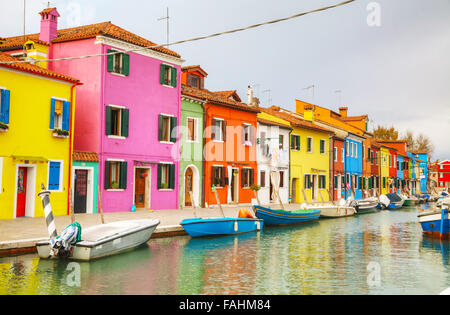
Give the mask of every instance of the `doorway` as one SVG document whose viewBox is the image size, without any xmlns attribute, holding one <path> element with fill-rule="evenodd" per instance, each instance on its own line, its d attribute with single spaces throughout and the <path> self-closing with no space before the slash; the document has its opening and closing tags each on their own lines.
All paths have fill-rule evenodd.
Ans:
<svg viewBox="0 0 450 315">
<path fill-rule="evenodd" d="M 26 209 L 27 186 L 27 182 L 28 168 L 26 167 L 19 167 L 18 171 L 17 184 L 17 191 L 16 198 L 17 202 L 16 209 L 16 218 L 25 217 Z"/>
<path fill-rule="evenodd" d="M 239 169 L 232 169 L 231 184 L 230 186 L 231 190 L 231 201 L 236 204 L 238 201 L 238 185 L 239 179 L 238 177 L 239 173 Z"/>
<path fill-rule="evenodd" d="M 292 198 L 291 201 L 292 203 L 296 203 L 297 201 L 296 194 L 297 196 L 296 190 L 297 192 L 297 178 L 293 178 L 292 181 L 291 198 Z"/>
<path fill-rule="evenodd" d="M 74 214 L 80 214 L 87 213 L 88 178 L 88 170 L 80 169 L 75 169 L 74 201 Z"/>
<path fill-rule="evenodd" d="M 193 198 L 193 181 L 194 173 L 192 169 L 191 167 L 187 168 L 185 175 L 185 207 L 192 207 L 193 205 L 193 201 L 191 197 L 192 196 Z"/>
<path fill-rule="evenodd" d="M 15 200 L 15 218 L 34 217 L 35 213 L 35 209 L 36 181 L 36 165 L 24 164 L 17 164 L 16 167 L 15 192 L 14 196 Z"/>
<path fill-rule="evenodd" d="M 313 201 L 317 201 L 317 186 L 316 188 L 317 182 L 317 175 L 312 175 L 311 190 L 311 197 Z"/>
<path fill-rule="evenodd" d="M 135 193 L 134 200 L 136 208 L 146 209 L 150 209 L 150 199 L 149 195 L 150 181 L 150 168 L 135 168 Z"/>
</svg>

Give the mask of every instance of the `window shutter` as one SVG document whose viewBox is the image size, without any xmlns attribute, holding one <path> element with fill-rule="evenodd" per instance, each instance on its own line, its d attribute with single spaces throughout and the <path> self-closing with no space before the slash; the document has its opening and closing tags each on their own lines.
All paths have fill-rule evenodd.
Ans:
<svg viewBox="0 0 450 315">
<path fill-rule="evenodd" d="M 175 67 L 171 67 L 171 86 L 173 87 L 177 87 L 177 69 Z"/>
<path fill-rule="evenodd" d="M 59 184 L 60 178 L 60 163 L 58 162 L 50 162 L 49 167 L 49 190 L 59 190 L 59 188 L 60 182 Z"/>
<path fill-rule="evenodd" d="M 160 70 L 160 84 L 165 84 L 165 69 L 166 65 L 162 64 L 161 63 Z"/>
<path fill-rule="evenodd" d="M 114 59 L 115 55 L 108 55 L 107 58 L 107 71 L 110 72 L 114 72 Z M 114 50 L 108 49 L 108 54 L 116 51 L 114 51 Z"/>
<path fill-rule="evenodd" d="M 241 174 L 241 187 L 244 187 L 245 178 L 248 170 L 246 169 L 242 169 Z"/>
<path fill-rule="evenodd" d="M 176 143 L 177 137 L 176 133 L 177 123 L 177 117 L 171 117 L 170 120 L 170 142 L 175 143 Z"/>
<path fill-rule="evenodd" d="M 127 162 L 121 162 L 120 165 L 120 170 L 119 187 L 121 189 L 126 189 L 127 187 Z"/>
<path fill-rule="evenodd" d="M 170 166 L 169 164 L 169 189 L 175 189 L 175 164 L 171 164 Z"/>
<path fill-rule="evenodd" d="M 222 139 L 225 143 L 226 139 L 226 134 L 227 124 L 225 120 L 223 120 L 222 123 L 222 131 L 223 139 Z"/>
<path fill-rule="evenodd" d="M 54 121 L 55 105 L 55 99 L 51 99 L 51 103 L 50 118 L 50 129 L 54 129 Z"/>
<path fill-rule="evenodd" d="M 158 124 L 158 140 L 161 141 L 163 140 L 163 115 L 159 115 Z"/>
<path fill-rule="evenodd" d="M 105 185 L 105 190 L 110 189 L 110 163 L 109 161 L 105 161 L 105 180 L 104 187 Z"/>
<path fill-rule="evenodd" d="M 0 118 L 0 122 L 7 124 L 9 124 L 9 117 L 10 97 L 10 91 L 8 90 L 1 90 Z"/>
<path fill-rule="evenodd" d="M 106 135 L 111 135 L 112 133 L 112 125 L 111 127 L 112 119 L 112 110 L 110 106 L 106 106 L 106 117 L 105 121 Z"/>
<path fill-rule="evenodd" d="M 254 178 L 255 174 L 254 169 L 250 169 L 250 181 L 249 185 L 251 186 L 254 185 Z"/>
<path fill-rule="evenodd" d="M 337 189 L 338 185 L 338 177 L 336 176 L 334 176 L 334 189 Z"/>
<path fill-rule="evenodd" d="M 291 142 L 290 146 L 291 150 L 294 150 L 295 148 L 294 146 L 295 142 L 294 144 L 295 140 L 295 136 L 293 135 L 291 135 Z"/>
<path fill-rule="evenodd" d="M 213 142 L 216 138 L 216 130 L 217 132 L 216 128 L 215 121 L 213 118 L 211 128 L 211 140 L 213 140 Z"/>
<path fill-rule="evenodd" d="M 227 180 L 225 170 L 225 168 L 223 167 L 220 168 L 221 180 L 220 184 L 223 188 L 224 187 L 226 186 L 228 181 Z"/>
<path fill-rule="evenodd" d="M 121 125 L 121 136 L 124 137 L 128 137 L 129 135 L 129 109 L 122 109 L 121 112 L 122 112 Z"/>
<path fill-rule="evenodd" d="M 65 101 L 64 103 L 63 101 L 63 115 L 62 130 L 67 131 L 69 131 L 70 127 L 70 107 L 70 102 Z"/>
<path fill-rule="evenodd" d="M 211 167 L 211 188 L 214 184 L 215 186 L 215 169 L 216 169 L 215 167 Z"/>
<path fill-rule="evenodd" d="M 157 179 L 157 185 L 158 189 L 162 189 L 162 185 L 161 181 L 162 175 L 162 165 L 160 164 L 158 164 Z"/>
<path fill-rule="evenodd" d="M 123 56 L 122 59 L 123 63 L 122 70 L 122 74 L 128 76 L 130 72 L 130 55 L 125 53 L 121 55 Z"/>
</svg>

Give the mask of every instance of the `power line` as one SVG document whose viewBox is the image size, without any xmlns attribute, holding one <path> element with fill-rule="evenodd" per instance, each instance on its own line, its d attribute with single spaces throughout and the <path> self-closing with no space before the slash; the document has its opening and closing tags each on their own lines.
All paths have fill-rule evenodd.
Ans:
<svg viewBox="0 0 450 315">
<path fill-rule="evenodd" d="M 135 52 L 167 46 L 177 45 L 179 44 L 207 39 L 223 35 L 235 33 L 263 26 L 277 23 L 300 17 L 306 15 L 319 12 L 324 11 L 338 7 L 343 6 L 356 1 L 357 0 L 348 0 L 337 4 L 316 9 L 300 13 L 287 17 L 256 24 L 245 27 L 222 32 L 208 35 L 204 36 L 196 37 L 184 40 L 177 41 L 170 43 L 151 46 L 133 49 L 125 51 L 118 51 L 102 54 L 97 54 L 74 57 L 68 57 L 55 59 L 39 60 L 41 62 L 47 62 L 68 60 L 81 59 L 96 57 L 113 55 L 121 53 L 126 53 Z M 29 62 L 25 60 L 20 60 L 16 61 L 8 61 L 0 62 L 0 64 L 22 63 L 24 62 Z"/>
</svg>

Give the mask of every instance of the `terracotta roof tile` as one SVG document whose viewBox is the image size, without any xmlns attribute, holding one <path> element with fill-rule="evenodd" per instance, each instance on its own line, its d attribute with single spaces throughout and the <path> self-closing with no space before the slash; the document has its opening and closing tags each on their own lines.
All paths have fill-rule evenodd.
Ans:
<svg viewBox="0 0 450 315">
<path fill-rule="evenodd" d="M 73 159 L 74 161 L 93 162 L 98 162 L 99 160 L 97 153 L 93 152 L 79 151 L 74 151 L 73 154 Z"/>
<path fill-rule="evenodd" d="M 218 91 L 213 93 L 215 93 L 227 98 L 228 98 L 232 97 L 236 99 L 236 101 L 241 102 L 243 102 L 242 101 L 238 94 L 236 90 L 232 90 L 228 91 Z"/>
<path fill-rule="evenodd" d="M 57 43 L 78 40 L 92 38 L 102 35 L 125 41 L 138 46 L 145 47 L 155 46 L 156 44 L 135 34 L 125 30 L 109 22 L 100 23 L 65 29 L 58 30 L 56 38 L 52 40 L 52 43 Z M 19 36 L 6 38 L 6 42 L 0 45 L 0 50 L 11 50 L 15 48 L 21 48 L 25 42 L 29 39 L 34 41 L 39 40 L 39 33 L 34 34 L 23 36 Z M 179 54 L 171 50 L 164 47 L 157 47 L 153 50 L 179 58 Z"/>
<path fill-rule="evenodd" d="M 0 66 L 14 69 L 35 74 L 47 77 L 58 79 L 75 83 L 79 83 L 79 80 L 59 73 L 45 69 L 41 67 L 29 63 L 17 62 L 18 63 L 0 64 Z M 8 62 L 11 61 L 19 61 L 19 59 L 2 52 L 0 52 L 0 61 Z"/>
</svg>

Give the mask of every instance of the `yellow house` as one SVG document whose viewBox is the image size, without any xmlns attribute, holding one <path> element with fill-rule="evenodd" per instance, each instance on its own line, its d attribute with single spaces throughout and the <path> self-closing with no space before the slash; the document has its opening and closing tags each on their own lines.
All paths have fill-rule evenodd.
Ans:
<svg viewBox="0 0 450 315">
<path fill-rule="evenodd" d="M 389 181 L 389 160 L 390 154 L 389 149 L 388 147 L 380 146 L 379 157 L 379 174 L 380 184 L 379 182 L 380 195 L 389 193 L 388 192 Z"/>
<path fill-rule="evenodd" d="M 303 120 L 290 111 L 276 107 L 272 107 L 268 110 L 274 116 L 278 117 L 290 123 L 292 130 L 290 138 L 290 195 L 292 199 L 292 203 L 299 203 L 315 201 L 321 202 L 330 200 L 328 191 L 330 182 L 330 138 L 333 134 L 333 132 L 317 125 L 314 121 L 314 113 L 312 109 L 306 112 Z"/>
<path fill-rule="evenodd" d="M 22 217 L 40 217 L 44 216 L 41 200 L 38 196 L 42 183 L 51 193 L 50 198 L 54 215 L 65 215 L 68 211 L 68 198 L 71 166 L 72 146 L 73 141 L 71 133 L 73 123 L 75 88 L 79 81 L 29 63 L 17 63 L 18 59 L 0 52 L 0 195 L 0 219 L 10 219 Z"/>
</svg>

